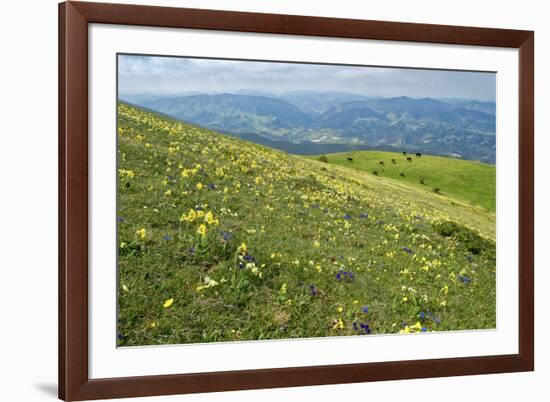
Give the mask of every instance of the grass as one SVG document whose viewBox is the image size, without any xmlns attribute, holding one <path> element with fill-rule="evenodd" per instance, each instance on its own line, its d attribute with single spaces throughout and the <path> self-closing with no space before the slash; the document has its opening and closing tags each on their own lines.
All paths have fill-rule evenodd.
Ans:
<svg viewBox="0 0 550 402">
<path fill-rule="evenodd" d="M 489 211 L 495 212 L 496 204 L 496 189 L 495 166 L 484 163 L 459 159 L 424 155 L 417 157 L 413 154 L 404 155 L 400 153 L 376 151 L 357 151 L 340 153 L 310 157 L 317 160 L 322 156 L 326 157 L 329 163 L 352 168 L 372 174 L 400 181 L 419 188 L 423 188 L 433 191 L 438 188 L 437 193 L 443 194 L 462 202 L 483 207 Z M 353 158 L 353 163 L 348 162 L 348 157 Z M 407 157 L 411 157 L 412 161 L 407 161 Z M 391 162 L 395 159 L 395 164 Z"/>
<path fill-rule="evenodd" d="M 118 107 L 118 238 L 119 244 L 118 345 L 125 346 L 332 336 L 495 328 L 495 227 L 494 214 L 412 186 L 355 169 L 287 154 L 144 111 L 121 103 Z"/>
</svg>

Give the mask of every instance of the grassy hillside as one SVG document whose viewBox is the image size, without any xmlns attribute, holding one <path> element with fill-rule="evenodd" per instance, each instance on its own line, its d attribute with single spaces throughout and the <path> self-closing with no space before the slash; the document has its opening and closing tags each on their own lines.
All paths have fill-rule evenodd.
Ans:
<svg viewBox="0 0 550 402">
<path fill-rule="evenodd" d="M 118 343 L 122 346 L 242 340 L 495 328 L 495 272 L 494 215 L 406 185 L 352 169 L 294 156 L 119 104 L 118 163 L 119 296 Z"/>
<path fill-rule="evenodd" d="M 329 163 L 349 167 L 380 176 L 398 180 L 432 192 L 434 188 L 439 188 L 442 194 L 473 205 L 478 205 L 490 211 L 495 212 L 496 204 L 496 187 L 495 166 L 473 161 L 425 155 L 418 158 L 413 153 L 405 156 L 400 153 L 373 151 L 353 151 L 326 155 Z M 349 163 L 347 158 L 352 156 L 353 162 Z M 411 162 L 407 162 L 407 156 L 412 158 Z M 393 158 L 396 162 L 394 165 L 391 161 Z M 383 166 L 379 164 L 380 161 L 384 162 Z M 317 155 L 314 159 L 319 159 Z"/>
</svg>

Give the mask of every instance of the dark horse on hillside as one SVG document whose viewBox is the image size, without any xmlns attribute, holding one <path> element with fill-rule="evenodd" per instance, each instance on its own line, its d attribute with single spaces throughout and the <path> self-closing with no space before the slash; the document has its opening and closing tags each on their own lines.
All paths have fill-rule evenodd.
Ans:
<svg viewBox="0 0 550 402">
<path fill-rule="evenodd" d="M 416 157 L 421 157 L 421 153 L 416 153 Z"/>
<path fill-rule="evenodd" d="M 353 158 L 351 157 L 347 157 L 347 159 L 348 163 L 352 163 L 353 162 Z"/>
</svg>

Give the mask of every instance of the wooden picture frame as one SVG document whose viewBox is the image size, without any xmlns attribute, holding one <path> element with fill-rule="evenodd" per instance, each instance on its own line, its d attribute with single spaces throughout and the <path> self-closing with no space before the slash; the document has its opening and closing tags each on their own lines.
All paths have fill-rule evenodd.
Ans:
<svg viewBox="0 0 550 402">
<path fill-rule="evenodd" d="M 59 4 L 59 398 L 66 400 L 80 400 L 283 387 L 511 372 L 534 370 L 534 73 L 534 32 L 526 31 L 313 17 L 144 6 L 78 2 L 70 2 Z M 519 261 L 519 354 L 507 355 L 300 367 L 205 373 L 99 379 L 90 379 L 88 371 L 88 142 L 88 26 L 93 23 L 197 29 L 380 40 L 501 47 L 519 49 Z"/>
</svg>

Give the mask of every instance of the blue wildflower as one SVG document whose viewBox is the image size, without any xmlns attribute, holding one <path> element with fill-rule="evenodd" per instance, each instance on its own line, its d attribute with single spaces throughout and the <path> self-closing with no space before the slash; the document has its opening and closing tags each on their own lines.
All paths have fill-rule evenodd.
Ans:
<svg viewBox="0 0 550 402">
<path fill-rule="evenodd" d="M 423 311 L 422 310 L 419 314 L 419 316 L 420 320 L 424 320 L 426 316 L 425 312 Z"/>
<path fill-rule="evenodd" d="M 365 213 L 361 213 L 359 216 L 359 218 L 366 219 L 364 218 L 368 218 L 368 214 Z"/>
<path fill-rule="evenodd" d="M 367 313 L 369 312 L 369 307 L 365 306 L 362 308 L 362 312 Z"/>
<path fill-rule="evenodd" d="M 471 282 L 471 279 L 468 277 L 462 275 L 458 275 L 458 278 L 462 283 L 467 284 Z"/>
<path fill-rule="evenodd" d="M 426 327 L 422 327 L 421 330 L 421 332 L 427 332 L 427 328 Z"/>
<path fill-rule="evenodd" d="M 215 190 L 217 188 L 216 184 L 212 183 L 209 183 L 207 187 L 211 190 Z"/>
<path fill-rule="evenodd" d="M 407 253 L 412 254 L 414 254 L 413 250 L 407 247 L 402 247 L 402 250 Z"/>
<path fill-rule="evenodd" d="M 173 239 L 171 236 L 167 235 L 163 236 L 163 239 L 167 241 L 169 241 Z"/>
<path fill-rule="evenodd" d="M 346 214 L 342 217 L 347 220 L 353 219 L 352 218 L 352 216 L 348 214 Z"/>
</svg>

